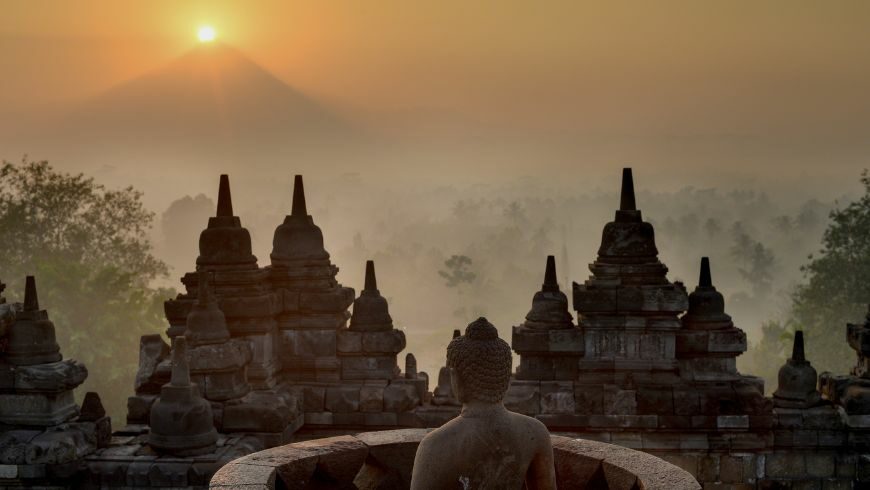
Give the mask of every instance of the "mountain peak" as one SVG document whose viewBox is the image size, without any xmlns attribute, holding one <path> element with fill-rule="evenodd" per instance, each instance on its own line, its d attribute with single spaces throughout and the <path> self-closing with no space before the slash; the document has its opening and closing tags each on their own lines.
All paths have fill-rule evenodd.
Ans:
<svg viewBox="0 0 870 490">
<path fill-rule="evenodd" d="M 284 82 L 236 48 L 224 43 L 214 42 L 200 44 L 155 70 L 116 86 L 80 107 L 73 117 L 79 136 L 84 129 L 103 139 L 108 136 L 115 141 L 133 144 L 147 140 L 149 145 L 195 148 L 213 148 L 224 144 L 235 147 L 258 146 L 271 143 L 297 145 L 354 138 L 354 130 L 340 117 L 322 104 Z"/>
</svg>

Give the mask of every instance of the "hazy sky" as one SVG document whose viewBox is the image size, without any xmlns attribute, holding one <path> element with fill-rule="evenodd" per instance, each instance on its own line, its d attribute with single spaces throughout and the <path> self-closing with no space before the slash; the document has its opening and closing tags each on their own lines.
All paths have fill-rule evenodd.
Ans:
<svg viewBox="0 0 870 490">
<path fill-rule="evenodd" d="M 386 295 L 395 294 L 394 315 L 446 342 L 457 303 L 436 274 L 445 254 L 468 253 L 485 264 L 488 247 L 512 249 L 517 243 L 497 228 L 443 227 L 441 221 L 463 201 L 485 197 L 492 203 L 578 196 L 576 212 L 567 210 L 552 225 L 554 243 L 571 245 L 572 280 L 582 280 L 612 208 L 589 204 L 585 196 L 617 192 L 622 166 L 633 166 L 640 198 L 685 187 L 731 189 L 747 187 L 773 195 L 779 205 L 791 197 L 796 207 L 809 197 L 825 200 L 860 191 L 858 176 L 870 163 L 870 1 L 736 0 L 538 1 L 378 0 L 372 1 L 0 0 L 0 159 L 47 158 L 59 169 L 85 172 L 114 187 L 132 185 L 144 191 L 146 206 L 159 213 L 180 196 L 204 193 L 214 198 L 219 173 L 231 173 L 235 210 L 254 231 L 261 266 L 267 263 L 271 231 L 289 207 L 291 175 L 305 173 L 308 201 L 347 284 L 360 286 L 364 258 L 377 257 Z M 180 152 L 156 136 L 169 125 L 186 142 L 209 101 L 185 70 L 185 60 L 197 59 L 197 27 L 212 24 L 221 42 L 234 47 L 270 73 L 245 59 L 227 64 L 246 69 L 222 74 L 235 116 L 222 123 L 252 126 L 248 121 L 281 121 L 275 102 L 286 88 L 273 76 L 377 136 L 366 150 L 330 158 L 297 152 L 295 146 L 207 136 Z M 490 312 L 503 306 L 502 333 L 526 312 L 532 288 L 538 287 L 543 253 L 528 259 L 530 279 L 517 281 L 514 256 L 506 253 L 493 260 L 491 280 L 520 294 L 485 300 Z M 641 207 L 665 229 L 666 220 L 697 212 L 721 219 L 724 226 L 757 213 L 740 209 L 739 199 L 705 202 L 704 193 L 685 193 L 678 213 Z M 698 245 L 687 235 L 685 244 L 661 248 L 683 278 L 694 277 Z M 131 122 L 137 144 L 106 150 L 123 122 Z M 121 123 L 88 126 L 86 115 L 96 107 Z M 59 133 L 91 153 L 79 155 L 51 138 Z M 441 350 L 420 361 L 432 374 L 444 357 Z M 188 247 L 177 251 L 179 263 L 192 264 L 196 242 Z M 777 289 L 796 278 L 797 265 L 788 263 L 792 274 L 777 275 Z M 722 241 L 718 267 L 735 272 Z M 117 93 L 156 95 L 118 101 Z M 817 237 L 802 236 L 806 248 L 814 249 Z M 537 216 L 533 226 L 546 225 L 551 216 Z M 769 219 L 756 225 L 769 233 Z M 408 335 L 421 345 L 428 337 Z M 357 247 L 358 232 L 368 248 Z M 281 137 L 290 131 L 276 123 Z M 772 301 L 764 318 L 775 314 Z"/>
<path fill-rule="evenodd" d="M 729 166 L 734 172 L 771 172 L 767 165 L 805 175 L 855 179 L 870 150 L 870 1 L 589 2 L 467 1 L 412 2 L 406 1 L 349 2 L 235 1 L 2 0 L 0 20 L 0 109 L 24 119 L 77 102 L 162 65 L 195 46 L 197 26 L 211 23 L 225 43 L 234 45 L 289 84 L 374 127 L 428 134 L 472 124 L 505 139 L 521 133 L 537 149 L 559 144 L 554 166 L 585 158 L 643 165 L 646 161 L 689 169 L 695 165 Z"/>
</svg>

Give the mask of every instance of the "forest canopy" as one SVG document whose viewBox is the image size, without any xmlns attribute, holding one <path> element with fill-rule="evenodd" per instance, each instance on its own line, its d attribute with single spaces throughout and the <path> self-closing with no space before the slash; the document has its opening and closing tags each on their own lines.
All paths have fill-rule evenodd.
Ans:
<svg viewBox="0 0 870 490">
<path fill-rule="evenodd" d="M 865 194 L 843 207 L 836 207 L 830 211 L 828 224 L 823 234 L 820 249 L 807 257 L 808 262 L 802 266 L 803 280 L 792 292 L 789 311 L 782 320 L 766 322 L 762 328 L 762 337 L 750 355 L 760 374 L 770 380 L 775 379 L 777 369 L 790 354 L 790 348 L 795 330 L 805 331 L 807 358 L 821 371 L 845 373 L 854 365 L 856 353 L 847 345 L 845 332 L 847 323 L 862 322 L 870 301 L 870 176 L 866 169 L 860 178 Z"/>
<path fill-rule="evenodd" d="M 144 334 L 159 332 L 164 325 L 162 301 L 173 295 L 172 291 L 151 288 L 152 281 L 167 274 L 167 266 L 154 256 L 147 233 L 155 216 L 142 205 L 142 194 L 131 187 L 118 190 L 108 189 L 82 174 L 68 174 L 57 171 L 47 162 L 25 161 L 16 164 L 4 161 L 0 170 L 0 277 L 8 286 L 6 294 L 11 301 L 21 301 L 25 275 L 35 275 L 42 307 L 49 310 L 64 355 L 84 362 L 91 373 L 79 396 L 86 391 L 97 391 L 102 394 L 107 410 L 117 420 L 123 420 L 125 396 L 108 395 L 130 393 L 137 365 L 139 337 Z"/>
</svg>

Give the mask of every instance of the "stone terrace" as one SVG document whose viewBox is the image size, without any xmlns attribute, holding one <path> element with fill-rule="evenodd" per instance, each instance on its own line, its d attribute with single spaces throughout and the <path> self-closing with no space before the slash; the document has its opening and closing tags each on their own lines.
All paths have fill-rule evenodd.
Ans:
<svg viewBox="0 0 870 490">
<path fill-rule="evenodd" d="M 0 486 L 112 488 L 205 488 L 213 473 L 231 460 L 304 438 L 366 433 L 348 441 L 379 437 L 372 430 L 436 427 L 458 414 L 448 369 L 442 367 L 432 393 L 427 373 L 417 372 L 414 356 L 406 353 L 404 371 L 397 364 L 407 339 L 394 324 L 386 301 L 378 289 L 374 263 L 367 262 L 362 293 L 339 284 L 321 231 L 307 211 L 302 177 L 295 178 L 292 211 L 276 229 L 269 264 L 261 267 L 252 252 L 250 235 L 233 211 L 228 176 L 220 176 L 217 211 L 201 234 L 196 269 L 182 276 L 183 292 L 165 304 L 169 343 L 157 334 L 141 337 L 140 362 L 125 424 L 111 436 L 111 424 L 95 394 L 88 394 L 79 408 L 70 394 L 88 375 L 84 365 L 61 357 L 47 312 L 39 307 L 34 279 L 27 278 L 25 304 L 7 304 L 0 296 L 0 327 L 5 347 L 0 358 Z M 555 259 L 547 257 L 540 291 L 533 296 L 529 313 L 513 329 L 512 348 L 521 356 L 505 402 L 511 409 L 539 418 L 554 434 L 572 439 L 556 443 L 621 454 L 616 448 L 575 441 L 579 438 L 651 453 L 685 470 L 707 488 L 796 488 L 827 489 L 870 488 L 870 321 L 847 326 L 846 337 L 858 356 L 850 375 L 818 374 L 804 355 L 802 334 L 796 335 L 793 355 L 782 368 L 774 395 L 765 398 L 761 379 L 738 372 L 735 359 L 746 350 L 746 334 L 727 315 L 723 295 L 714 287 L 714 264 L 700 256 L 699 281 L 693 291 L 667 278 L 667 267 L 658 258 L 654 229 L 636 205 L 632 172 L 624 169 L 620 204 L 612 222 L 606 224 L 589 279 L 572 287 L 574 317 L 558 281 Z M 332 469 L 305 459 L 315 473 Z"/>
</svg>

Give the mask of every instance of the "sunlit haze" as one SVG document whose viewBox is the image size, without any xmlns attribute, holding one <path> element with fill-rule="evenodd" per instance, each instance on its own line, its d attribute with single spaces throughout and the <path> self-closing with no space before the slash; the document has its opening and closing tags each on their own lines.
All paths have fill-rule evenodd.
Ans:
<svg viewBox="0 0 870 490">
<path fill-rule="evenodd" d="M 273 232 L 290 210 L 292 176 L 304 174 L 309 212 L 320 228 L 341 282 L 360 290 L 366 258 L 378 261 L 378 282 L 398 325 L 408 330 L 409 345 L 434 380 L 453 328 L 462 328 L 473 314 L 487 314 L 505 339 L 528 311 L 531 295 L 540 287 L 546 254 L 559 256 L 559 281 L 570 297 L 571 281 L 583 282 L 600 244 L 602 226 L 614 217 L 622 168 L 632 166 L 642 215 L 655 224 L 658 248 L 672 278 L 694 283 L 700 255 L 710 255 L 731 315 L 756 340 L 763 322 L 784 311 L 808 255 L 817 251 L 829 211 L 859 194 L 861 170 L 870 164 L 870 1 L 649 1 L 470 2 L 223 0 L 82 0 L 74 2 L 34 0 L 3 2 L 0 33 L 0 159 L 47 159 L 57 170 L 84 173 L 113 189 L 134 186 L 155 218 L 150 234 L 157 256 L 172 268 L 160 286 L 182 287 L 178 278 L 195 267 L 199 234 L 213 214 L 219 174 L 230 174 L 234 212 L 250 231 L 260 267 L 269 264 Z M 735 236 L 747 236 L 771 248 L 776 269 L 769 296 L 758 300 L 733 254 Z M 479 282 L 469 291 L 446 287 L 439 270 L 454 253 L 472 257 Z"/>
<path fill-rule="evenodd" d="M 215 29 L 211 26 L 206 25 L 200 27 L 197 32 L 197 36 L 200 42 L 209 42 L 214 41 L 216 37 L 216 33 Z"/>
<path fill-rule="evenodd" d="M 277 78 L 367 132 L 389 137 L 380 147 L 403 151 L 369 156 L 392 178 L 424 176 L 446 183 L 445 161 L 481 180 L 548 171 L 600 186 L 611 169 L 627 164 L 648 169 L 656 186 L 712 185 L 724 175 L 743 183 L 764 182 L 790 188 L 807 178 L 832 191 L 864 164 L 870 128 L 870 63 L 870 30 L 866 29 L 870 6 L 867 2 L 719 2 L 550 2 L 545 5 L 517 1 L 477 4 L 449 1 L 421 5 L 392 0 L 364 6 L 356 2 L 212 1 L 115 2 L 102 0 L 63 3 L 37 0 L 6 4 L 0 23 L 0 69 L 4 74 L 0 108 L 8 116 L 0 128 L 0 142 L 7 158 L 25 153 L 52 157 L 62 152 L 10 135 L 25 131 L 30 141 L 44 141 L 48 125 L 123 83 L 156 71 L 201 43 L 190 35 L 192 26 L 221 26 L 218 41 L 234 48 Z M 81 163 L 80 168 L 101 168 L 103 163 Z"/>
</svg>

